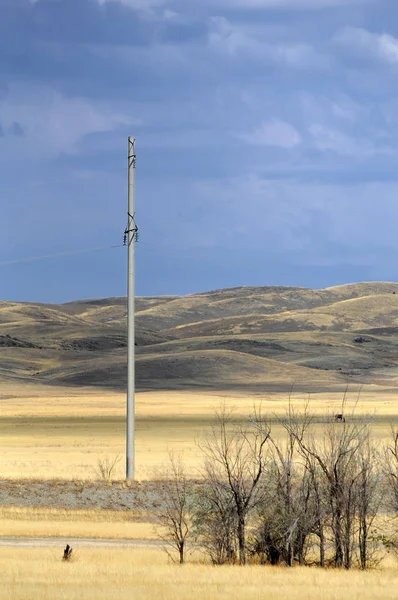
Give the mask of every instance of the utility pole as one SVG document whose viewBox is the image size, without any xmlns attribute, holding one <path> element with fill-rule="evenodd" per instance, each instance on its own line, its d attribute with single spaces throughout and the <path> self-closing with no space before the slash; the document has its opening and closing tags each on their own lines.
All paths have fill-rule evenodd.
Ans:
<svg viewBox="0 0 398 600">
<path fill-rule="evenodd" d="M 134 201 L 134 180 L 136 163 L 135 146 L 135 137 L 128 137 L 128 224 L 125 233 L 125 241 L 127 242 L 128 254 L 128 366 L 127 399 L 126 438 L 126 480 L 133 480 L 135 476 L 135 283 L 134 279 L 135 275 L 134 271 L 135 263 L 135 243 L 137 239 L 138 229 L 135 222 Z"/>
</svg>

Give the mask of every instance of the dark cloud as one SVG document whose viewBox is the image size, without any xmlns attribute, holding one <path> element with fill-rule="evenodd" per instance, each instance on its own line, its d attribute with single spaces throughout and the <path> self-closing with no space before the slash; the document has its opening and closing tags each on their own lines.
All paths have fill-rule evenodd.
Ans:
<svg viewBox="0 0 398 600">
<path fill-rule="evenodd" d="M 133 10 L 121 3 L 111 2 L 100 4 L 95 0 L 43 0 L 33 3 L 22 1 L 0 5 L 1 16 L 0 30 L 9 42 L 17 38 L 18 44 L 29 41 L 95 45 L 125 46 L 129 47 L 144 46 L 163 39 L 175 43 L 183 43 L 203 37 L 206 29 L 204 20 L 197 21 L 190 19 L 183 22 L 170 18 L 156 17 L 151 18 L 145 13 Z"/>
<path fill-rule="evenodd" d="M 27 40 L 64 42 L 89 44 L 93 43 L 115 45 L 137 45 L 149 42 L 153 34 L 150 22 L 140 19 L 137 14 L 119 3 L 108 3 L 100 6 L 95 0 L 60 0 L 56 2 L 52 0 L 42 0 L 36 3 L 20 2 L 0 5 L 1 17 L 0 31 L 9 38 L 18 38 L 19 43 Z M 25 37 L 20 39 L 19 34 Z"/>
<path fill-rule="evenodd" d="M 395 130 L 398 124 L 395 77 L 367 57 L 354 61 L 346 49 L 330 42 L 336 31 L 346 26 L 397 36 L 395 20 L 390 23 L 375 1 L 320 11 L 258 11 L 228 8 L 228 3 L 174 1 L 173 12 L 163 12 L 168 3 L 151 11 L 136 11 L 119 2 L 100 3 L 93 0 L 0 0 L 0 66 L 1 166 L 0 196 L 10 198 L 0 221 L 0 249 L 6 255 L 21 251 L 16 242 L 21 228 L 26 232 L 24 254 L 43 254 L 87 246 L 93 238 L 98 245 L 119 243 L 126 222 L 126 137 L 130 134 L 137 136 L 137 215 L 143 244 L 137 250 L 137 293 L 180 293 L 241 284 L 290 284 L 319 286 L 370 277 L 396 250 L 394 231 L 397 183 Z M 125 266 L 119 257 L 94 256 L 47 269 L 41 264 L 33 265 L 30 277 L 22 276 L 13 296 L 33 300 L 38 288 L 44 301 L 124 293 Z M 298 132 L 299 144 L 269 146 L 270 122 Z M 167 247 L 147 254 L 144 243 Z M 10 268 L 8 285 L 12 287 L 16 272 Z M 65 225 L 66 236 L 59 236 L 59 221 Z M 99 263 L 108 267 L 102 272 L 95 269 Z M 26 157 L 22 179 L 19 166 Z M 111 120 L 119 114 L 127 118 Z M 57 278 L 62 270 L 62 286 Z"/>
<path fill-rule="evenodd" d="M 0 73 L 10 80 L 18 80 L 22 78 L 34 81 L 55 81 L 86 78 L 91 81 L 105 75 L 105 85 L 115 83 L 114 73 L 119 71 L 117 65 L 106 58 L 96 56 L 92 48 L 97 46 L 110 47 L 138 47 L 150 44 L 155 34 L 151 24 L 127 8 L 117 3 L 106 4 L 101 6 L 94 0 L 44 0 L 34 3 L 23 1 L 5 2 L 0 3 Z"/>
<path fill-rule="evenodd" d="M 207 21 L 180 21 L 169 18 L 153 18 L 117 2 L 111 2 L 101 5 L 95 0 L 41 0 L 35 3 L 21 0 L 15 3 L 0 1 L 0 74 L 9 82 L 20 80 L 47 83 L 61 91 L 90 97 L 120 97 L 121 90 L 132 90 L 135 101 L 155 100 L 173 94 L 177 88 L 187 88 L 195 79 L 197 65 L 188 65 L 186 52 L 178 47 L 190 44 L 206 45 Z"/>
</svg>

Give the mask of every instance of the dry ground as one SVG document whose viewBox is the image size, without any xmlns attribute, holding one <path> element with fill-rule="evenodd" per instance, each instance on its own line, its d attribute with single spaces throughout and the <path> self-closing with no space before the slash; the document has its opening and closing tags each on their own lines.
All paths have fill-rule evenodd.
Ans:
<svg viewBox="0 0 398 600">
<path fill-rule="evenodd" d="M 109 487 L 109 493 L 116 489 L 119 499 L 131 491 L 134 504 L 103 510 L 82 508 L 84 500 L 96 503 L 91 481 L 97 478 L 95 468 L 98 456 L 124 454 L 124 427 L 125 395 L 89 389 L 72 390 L 63 388 L 15 386 L 1 388 L 0 423 L 0 477 L 13 481 L 0 483 L 0 492 L 14 486 L 14 507 L 7 501 L 0 501 L 0 536 L 123 538 L 153 540 L 154 532 L 150 509 L 141 498 L 154 501 L 150 493 L 141 495 L 119 483 Z M 378 570 L 366 573 L 300 568 L 289 569 L 252 566 L 243 569 L 238 567 L 214 567 L 202 563 L 202 556 L 192 556 L 184 567 L 172 564 L 161 550 L 151 549 L 75 547 L 75 560 L 70 563 L 61 563 L 62 545 L 58 548 L 18 548 L 0 547 L 0 563 L 2 567 L 1 599 L 89 599 L 180 600 L 237 600 L 267 597 L 277 600 L 357 600 L 398 599 L 398 568 L 391 558 Z M 214 423 L 214 412 L 225 401 L 233 408 L 238 419 L 249 413 L 254 403 L 262 401 L 263 410 L 272 418 L 276 435 L 281 430 L 277 420 L 286 410 L 286 395 L 244 395 L 225 393 L 152 392 L 137 394 L 137 475 L 144 481 L 152 478 L 156 468 L 167 456 L 168 450 L 182 451 L 189 471 L 193 475 L 198 474 L 201 458 L 194 440 Z M 356 411 L 356 415 L 373 414 L 373 436 L 382 442 L 388 436 L 391 424 L 398 425 L 398 403 L 394 394 L 368 387 L 363 391 Z M 313 394 L 310 399 L 310 406 L 320 423 L 341 409 L 342 394 Z M 56 505 L 57 489 L 62 491 L 70 504 L 72 498 L 82 498 L 80 508 L 63 508 Z M 352 388 L 348 396 L 346 415 L 350 413 L 356 401 L 358 388 Z M 292 394 L 292 404 L 298 409 L 308 400 L 305 394 Z M 122 460 L 115 476 L 121 480 L 124 474 Z M 147 491 L 154 482 L 143 481 L 139 488 Z M 35 507 L 35 492 L 45 505 Z M 101 497 L 103 502 L 108 488 L 104 485 Z M 73 496 L 68 486 L 77 488 Z M 138 497 L 138 509 L 133 507 Z"/>
<path fill-rule="evenodd" d="M 0 422 L 0 499 L 0 535 L 113 537 L 118 538 L 153 538 L 153 525 L 150 514 L 158 501 L 151 482 L 159 465 L 167 460 L 169 451 L 181 452 L 189 474 L 194 477 L 199 476 L 202 457 L 195 441 L 214 423 L 215 411 L 225 402 L 232 407 L 237 419 L 247 415 L 255 404 L 261 402 L 263 410 L 273 421 L 274 436 L 282 433 L 278 418 L 286 412 L 286 395 L 232 395 L 228 393 L 149 392 L 136 394 L 137 432 L 136 446 L 137 478 L 144 483 L 131 491 L 119 483 L 109 487 L 89 487 L 98 477 L 96 470 L 98 457 L 121 455 L 121 459 L 114 474 L 114 479 L 122 481 L 124 477 L 125 429 L 125 395 L 107 391 L 101 392 L 91 389 L 72 390 L 67 388 L 35 387 L 8 385 L 1 388 Z M 398 403 L 393 393 L 376 391 L 369 387 L 362 392 L 356 411 L 357 416 L 373 414 L 373 436 L 382 443 L 389 435 L 391 425 L 398 425 Z M 322 422 L 341 410 L 342 394 L 315 394 L 310 397 L 310 408 L 319 422 L 314 425 L 315 429 L 322 427 Z M 350 414 L 357 399 L 358 388 L 352 388 L 347 397 L 346 414 Z M 291 403 L 300 410 L 308 398 L 305 394 L 292 394 Z"/>
<path fill-rule="evenodd" d="M 244 567 L 214 567 L 198 562 L 199 557 L 191 557 L 192 562 L 181 567 L 170 563 L 164 553 L 159 550 L 127 549 L 105 549 L 81 548 L 76 550 L 76 560 L 69 563 L 61 563 L 62 548 L 12 548 L 0 548 L 0 562 L 2 566 L 1 598 L 5 600 L 31 600 L 35 598 L 42 600 L 80 600 L 85 599 L 106 600 L 110 598 L 142 600 L 256 600 L 260 598 L 279 600 L 393 600 L 398 598 L 398 571 L 395 563 L 385 563 L 384 569 L 363 573 L 306 568 Z"/>
<path fill-rule="evenodd" d="M 155 530 L 151 515 L 141 512 L 137 512 L 135 517 L 134 511 L 86 510 L 75 510 L 16 507 L 2 506 L 0 510 L 0 539 L 4 537 L 53 538 L 74 538 L 152 540 L 158 539 Z"/>
<path fill-rule="evenodd" d="M 87 389 L 54 388 L 47 386 L 18 386 L 9 384 L 1 386 L 0 399 L 0 478 L 19 478 L 95 480 L 99 478 L 96 472 L 98 458 L 120 455 L 121 459 L 114 474 L 115 479 L 124 479 L 125 428 L 125 394 Z M 245 395 L 219 392 L 215 394 L 196 392 L 149 392 L 136 394 L 136 459 L 138 480 L 151 479 L 161 463 L 167 460 L 169 450 L 183 452 L 184 460 L 191 476 L 198 476 L 202 459 L 195 441 L 214 423 L 215 411 L 225 402 L 232 408 L 237 418 L 247 415 L 256 403 L 262 402 L 263 411 L 272 418 L 275 436 L 281 429 L 277 419 L 286 411 L 287 395 Z M 356 413 L 373 415 L 373 433 L 375 438 L 381 441 L 389 436 L 391 425 L 398 425 L 398 404 L 395 393 L 368 386 L 362 391 Z M 342 393 L 313 393 L 310 397 L 310 409 L 321 421 L 341 411 Z M 351 386 L 345 412 L 350 414 L 355 404 L 359 387 Z M 292 394 L 292 404 L 299 410 L 309 397 L 302 393 Z"/>
<path fill-rule="evenodd" d="M 214 423 L 214 413 L 225 402 L 233 408 L 237 419 L 248 414 L 256 403 L 262 402 L 263 411 L 273 419 L 273 431 L 276 436 L 282 431 L 277 419 L 285 413 L 287 397 L 279 395 L 258 396 L 178 392 L 162 392 L 140 393 L 136 396 L 137 428 L 137 479 L 144 483 L 131 491 L 118 482 L 112 486 L 90 487 L 98 477 L 96 470 L 98 457 L 121 455 L 121 459 L 114 474 L 114 479 L 122 481 L 124 477 L 125 429 L 125 395 L 88 389 L 74 390 L 64 388 L 15 386 L 1 388 L 0 423 L 0 484 L 0 535 L 31 536 L 58 536 L 136 538 L 154 538 L 152 514 L 158 500 L 151 481 L 161 463 L 167 460 L 169 451 L 181 452 L 189 474 L 196 477 L 200 474 L 201 456 L 195 441 Z M 373 436 L 381 442 L 388 437 L 391 425 L 398 425 L 398 403 L 394 394 L 377 392 L 368 387 L 361 395 L 356 414 L 373 414 Z M 310 397 L 310 408 L 320 422 L 313 427 L 320 428 L 323 421 L 341 410 L 342 394 L 317 394 Z M 348 394 L 346 413 L 350 414 L 356 402 L 358 389 L 353 388 Z M 301 394 L 293 394 L 291 400 L 294 407 L 300 410 L 308 398 Z"/>
</svg>

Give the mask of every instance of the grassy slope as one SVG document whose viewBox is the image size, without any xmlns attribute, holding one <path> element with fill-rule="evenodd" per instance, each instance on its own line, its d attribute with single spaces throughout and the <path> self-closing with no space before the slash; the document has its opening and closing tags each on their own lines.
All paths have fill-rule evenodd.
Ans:
<svg viewBox="0 0 398 600">
<path fill-rule="evenodd" d="M 398 285 L 391 283 L 362 283 L 317 290 L 297 288 L 251 287 L 222 290 L 182 297 L 137 298 L 137 386 L 142 389 L 204 388 L 211 389 L 253 388 L 285 389 L 292 384 L 307 389 L 339 389 L 348 382 L 370 383 L 374 377 L 383 385 L 398 386 L 398 372 L 395 365 L 398 354 Z M 0 378 L 8 381 L 45 382 L 64 385 L 95 385 L 122 389 L 126 378 L 126 298 L 109 298 L 79 301 L 62 305 L 42 305 L 35 303 L 0 302 Z M 353 341 L 360 336 L 367 338 L 363 343 Z"/>
</svg>

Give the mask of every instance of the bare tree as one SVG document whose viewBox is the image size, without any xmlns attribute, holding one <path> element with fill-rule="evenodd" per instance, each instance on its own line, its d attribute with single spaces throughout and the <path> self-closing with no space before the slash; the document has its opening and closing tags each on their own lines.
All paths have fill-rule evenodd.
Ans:
<svg viewBox="0 0 398 600">
<path fill-rule="evenodd" d="M 368 434 L 359 448 L 358 464 L 359 470 L 359 476 L 357 482 L 357 495 L 359 550 L 360 556 L 360 564 L 362 569 L 366 569 L 369 565 L 369 561 L 372 557 L 369 545 L 371 527 L 380 509 L 382 497 L 380 492 L 382 475 L 379 469 L 379 457 L 375 449 L 372 445 Z"/>
<path fill-rule="evenodd" d="M 158 536 L 165 542 L 165 548 L 171 558 L 174 560 L 173 555 L 168 552 L 167 547 L 177 550 L 180 564 L 184 564 L 185 553 L 187 541 L 191 534 L 191 522 L 190 515 L 193 496 L 192 483 L 187 477 L 182 461 L 181 456 L 175 456 L 170 453 L 168 465 L 162 467 L 159 474 L 162 487 L 162 491 L 163 501 L 156 517 L 158 525 L 157 532 Z"/>
<path fill-rule="evenodd" d="M 309 478 L 311 486 L 311 493 L 313 505 L 313 521 L 312 533 L 319 539 L 319 566 L 325 567 L 326 537 L 326 532 L 327 524 L 330 514 L 329 506 L 323 472 L 319 465 L 317 460 L 309 454 L 304 454 L 305 462 L 305 468 Z"/>
<path fill-rule="evenodd" d="M 270 426 L 258 410 L 245 424 L 237 424 L 225 407 L 217 415 L 217 423 L 199 445 L 205 456 L 204 480 L 195 493 L 192 520 L 196 539 L 215 564 L 231 563 L 237 560 L 244 565 L 249 551 L 260 558 L 261 563 L 304 564 L 315 535 L 319 541 L 319 562 L 321 566 L 331 564 L 348 569 L 358 563 L 364 570 L 374 561 L 374 545 L 371 530 L 381 504 L 380 491 L 381 478 L 376 449 L 371 443 L 368 417 L 354 418 L 354 413 L 343 422 L 327 419 L 320 436 L 315 436 L 307 405 L 302 413 L 295 413 L 289 400 L 288 412 L 280 422 L 285 431 L 285 438 L 271 436 Z M 390 500 L 398 512 L 398 431 L 386 451 L 385 470 L 391 490 Z M 178 551 L 183 550 L 178 524 L 181 520 L 181 504 L 174 502 L 163 513 L 169 541 Z M 329 556 L 327 545 L 332 542 L 333 557 Z M 184 503 L 185 516 L 189 520 L 187 505 Z M 190 521 L 186 531 L 190 533 L 192 529 Z"/>
<path fill-rule="evenodd" d="M 383 488 L 385 495 L 383 504 L 385 509 L 392 517 L 393 526 L 387 535 L 383 534 L 382 539 L 386 547 L 393 550 L 398 554 L 398 535 L 396 527 L 396 519 L 398 515 L 398 429 L 392 428 L 390 441 L 385 448 L 383 457 L 384 459 L 383 471 L 385 484 Z"/>
<path fill-rule="evenodd" d="M 265 474 L 267 442 L 270 432 L 270 427 L 261 414 L 261 410 L 255 410 L 253 415 L 246 424 L 238 426 L 233 423 L 231 413 L 224 407 L 217 415 L 217 424 L 199 445 L 205 456 L 205 467 L 207 478 L 217 485 L 233 508 L 236 516 L 236 535 L 238 542 L 239 564 L 246 564 L 246 527 L 247 517 L 260 501 L 262 492 L 262 480 Z"/>
<path fill-rule="evenodd" d="M 274 565 L 282 561 L 292 567 L 295 561 L 304 565 L 308 539 L 312 531 L 314 519 L 314 510 L 311 492 L 310 480 L 307 473 L 300 472 L 296 464 L 290 468 L 289 496 L 287 495 L 285 471 L 272 463 L 267 470 L 267 492 L 258 510 L 257 520 L 257 527 L 255 532 L 253 552 L 259 556 L 261 563 L 269 562 Z"/>
<path fill-rule="evenodd" d="M 237 540 L 236 533 L 237 529 L 235 505 L 227 488 L 218 480 L 214 479 L 214 471 L 206 469 L 204 483 L 197 492 L 195 498 L 195 506 L 193 512 L 194 533 L 196 540 L 209 556 L 213 564 L 235 563 L 237 554 Z"/>
<path fill-rule="evenodd" d="M 392 429 L 391 434 L 391 440 L 385 450 L 385 462 L 384 471 L 388 487 L 388 494 L 387 498 L 388 508 L 398 515 L 398 429 Z"/>
<path fill-rule="evenodd" d="M 268 466 L 265 499 L 259 514 L 261 524 L 257 534 L 257 546 L 261 553 L 265 553 L 271 562 L 275 563 L 280 560 L 284 560 L 288 566 L 292 566 L 295 560 L 303 565 L 305 557 L 306 542 L 312 530 L 314 522 L 314 505 L 312 495 L 311 480 L 306 471 L 298 462 L 298 440 L 302 438 L 311 421 L 307 411 L 307 404 L 303 414 L 299 414 L 294 411 L 289 397 L 288 409 L 284 418 L 279 419 L 281 424 L 285 431 L 285 439 L 277 439 L 270 435 L 268 439 L 269 452 L 270 456 Z"/>
<path fill-rule="evenodd" d="M 97 462 L 96 473 L 102 481 L 108 482 L 107 483 L 111 482 L 115 474 L 116 468 L 121 459 L 121 455 L 117 455 L 114 457 L 106 456 L 102 459 L 98 457 Z"/>
<path fill-rule="evenodd" d="M 314 436 L 296 434 L 300 450 L 306 461 L 306 465 L 315 473 L 314 464 L 318 467 L 324 479 L 323 486 L 326 493 L 330 511 L 334 546 L 335 551 L 334 564 L 338 567 L 343 566 L 348 569 L 352 567 L 352 550 L 355 520 L 357 506 L 355 495 L 356 485 L 359 474 L 356 464 L 356 459 L 367 431 L 367 422 L 363 420 L 356 423 L 350 418 L 350 422 L 337 423 L 332 420 L 326 424 L 322 441 L 316 440 Z"/>
</svg>

